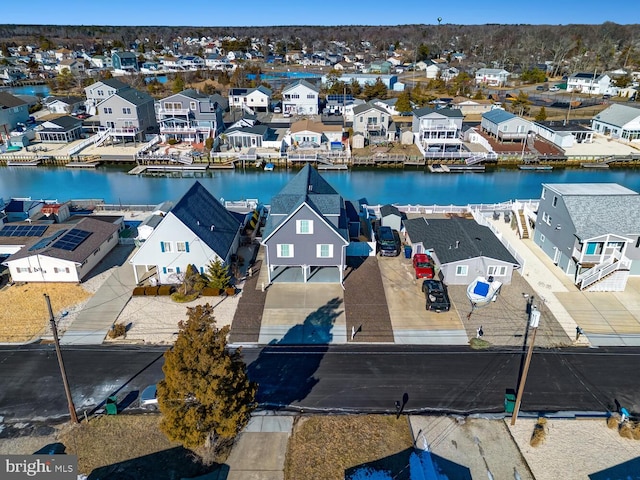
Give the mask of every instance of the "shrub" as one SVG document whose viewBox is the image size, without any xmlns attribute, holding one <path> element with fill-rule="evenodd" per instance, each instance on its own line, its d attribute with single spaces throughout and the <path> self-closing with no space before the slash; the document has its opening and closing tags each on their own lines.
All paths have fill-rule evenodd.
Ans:
<svg viewBox="0 0 640 480">
<path fill-rule="evenodd" d="M 187 303 L 192 301 L 196 299 L 199 295 L 198 293 L 188 294 L 186 295 L 180 292 L 174 292 L 171 296 L 172 300 L 177 303 Z"/>
<path fill-rule="evenodd" d="M 158 295 L 166 296 L 171 295 L 174 291 L 175 290 L 173 286 L 167 285 L 163 285 L 158 288 Z"/>
<path fill-rule="evenodd" d="M 126 327 L 124 323 L 117 323 L 112 326 L 108 333 L 108 336 L 113 339 L 120 337 L 124 337 L 126 333 Z"/>
<path fill-rule="evenodd" d="M 631 426 L 629 421 L 626 421 L 620 425 L 618 432 L 621 437 L 629 439 L 633 439 L 633 435 L 632 426 Z"/>
<path fill-rule="evenodd" d="M 472 338 L 469 343 L 472 349 L 476 350 L 487 349 L 491 347 L 491 343 L 481 338 Z"/>
<path fill-rule="evenodd" d="M 135 287 L 133 291 L 133 296 L 140 296 L 145 295 L 145 287 L 139 286 L 140 287 Z"/>
<path fill-rule="evenodd" d="M 149 287 L 145 287 L 145 295 L 148 296 L 154 296 L 158 295 L 158 291 L 159 287 L 157 286 L 147 286 Z"/>
<path fill-rule="evenodd" d="M 634 423 L 631 428 L 632 434 L 634 439 L 636 440 L 640 440 L 640 423 Z"/>
<path fill-rule="evenodd" d="M 174 138 L 172 138 L 167 140 L 167 144 L 171 145 L 175 145 L 179 143 L 180 143 L 180 141 Z"/>
<path fill-rule="evenodd" d="M 614 413 L 608 417 L 607 420 L 607 424 L 608 428 L 613 429 L 615 429 L 619 427 L 620 423 L 620 416 L 618 413 Z"/>
<path fill-rule="evenodd" d="M 205 296 L 219 296 L 220 294 L 220 290 L 219 288 L 209 287 L 205 287 L 202 291 L 202 295 Z"/>
<path fill-rule="evenodd" d="M 225 288 L 225 292 L 228 296 L 232 296 L 236 294 L 236 288 L 232 286 L 230 286 Z"/>
<path fill-rule="evenodd" d="M 537 447 L 544 441 L 546 433 L 546 423 L 547 423 L 545 418 L 539 418 L 537 422 L 534 427 L 533 433 L 529 444 L 533 447 Z"/>
</svg>

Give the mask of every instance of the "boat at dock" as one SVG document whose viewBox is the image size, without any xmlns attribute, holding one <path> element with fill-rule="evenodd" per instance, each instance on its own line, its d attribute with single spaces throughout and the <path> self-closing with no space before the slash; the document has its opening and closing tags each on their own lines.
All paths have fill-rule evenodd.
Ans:
<svg viewBox="0 0 640 480">
<path fill-rule="evenodd" d="M 606 163 L 585 162 L 584 162 L 580 164 L 582 168 L 591 168 L 604 169 L 608 169 L 609 165 Z"/>
<path fill-rule="evenodd" d="M 450 169 L 447 165 L 441 164 L 432 164 L 428 166 L 429 171 L 433 173 L 450 173 Z"/>
<path fill-rule="evenodd" d="M 274 165 L 273 163 L 267 163 L 264 167 L 264 171 L 273 171 L 275 166 Z"/>
<path fill-rule="evenodd" d="M 517 167 L 521 170 L 528 170 L 545 171 L 549 171 L 553 170 L 553 166 L 547 165 L 520 165 Z"/>
</svg>

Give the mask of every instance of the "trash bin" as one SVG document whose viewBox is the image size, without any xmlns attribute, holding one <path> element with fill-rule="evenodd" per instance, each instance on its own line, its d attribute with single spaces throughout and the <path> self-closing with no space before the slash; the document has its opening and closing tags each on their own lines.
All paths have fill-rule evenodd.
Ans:
<svg viewBox="0 0 640 480">
<path fill-rule="evenodd" d="M 514 411 L 516 401 L 516 397 L 515 393 L 511 393 L 509 392 L 505 394 L 504 403 L 505 412 L 507 413 L 511 413 L 511 415 Z"/>
<path fill-rule="evenodd" d="M 404 248 L 404 254 L 407 259 L 411 258 L 412 254 L 412 247 L 409 245 L 405 245 Z"/>
<path fill-rule="evenodd" d="M 117 410 L 117 397 L 115 396 L 111 396 L 107 398 L 105 405 L 105 410 L 108 415 L 115 415 L 118 413 Z"/>
</svg>

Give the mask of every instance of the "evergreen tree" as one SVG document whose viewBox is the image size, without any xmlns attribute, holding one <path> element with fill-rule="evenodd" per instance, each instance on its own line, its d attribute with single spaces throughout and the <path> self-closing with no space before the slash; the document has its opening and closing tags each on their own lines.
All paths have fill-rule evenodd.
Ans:
<svg viewBox="0 0 640 480">
<path fill-rule="evenodd" d="M 213 288 L 224 289 L 230 285 L 231 276 L 229 272 L 229 267 L 217 259 L 215 262 L 211 261 L 207 268 L 207 272 L 206 276 L 208 280 L 208 286 Z"/>
<path fill-rule="evenodd" d="M 187 448 L 215 445 L 218 441 L 231 440 L 246 426 L 255 407 L 256 384 L 248 380 L 246 365 L 242 359 L 241 349 L 231 352 L 227 349 L 227 338 L 230 328 L 226 326 L 220 329 L 216 327 L 212 307 L 208 304 L 187 309 L 187 320 L 179 323 L 179 333 L 173 348 L 166 352 L 163 370 L 165 377 L 158 385 L 157 391 L 159 407 L 162 414 L 161 429 L 170 440 L 178 442 Z"/>
<path fill-rule="evenodd" d="M 172 84 L 172 92 L 174 93 L 178 93 L 184 90 L 185 88 L 185 82 L 183 77 L 179 74 L 177 74 Z"/>
<path fill-rule="evenodd" d="M 395 106 L 397 111 L 402 112 L 411 112 L 412 110 L 410 99 L 410 95 L 409 91 L 403 91 L 399 96 Z"/>
<path fill-rule="evenodd" d="M 540 122 L 545 121 L 547 117 L 546 109 L 543 105 L 538 112 L 535 117 L 535 121 Z"/>
</svg>

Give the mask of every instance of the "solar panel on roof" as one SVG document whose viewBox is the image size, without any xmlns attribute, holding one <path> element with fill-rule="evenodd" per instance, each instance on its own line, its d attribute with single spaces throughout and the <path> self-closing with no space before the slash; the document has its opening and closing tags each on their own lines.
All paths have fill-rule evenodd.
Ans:
<svg viewBox="0 0 640 480">
<path fill-rule="evenodd" d="M 29 251 L 33 251 L 42 249 L 46 247 L 51 244 L 51 243 L 62 235 L 68 230 L 63 229 L 56 232 L 52 235 L 44 238 L 29 248 Z"/>
<path fill-rule="evenodd" d="M 67 233 L 63 236 L 56 242 L 52 246 L 56 248 L 64 250 L 71 251 L 75 250 L 85 239 L 91 235 L 91 232 L 86 231 L 74 228 Z"/>
<path fill-rule="evenodd" d="M 45 225 L 5 225 L 0 231 L 0 236 L 7 237 L 19 237 L 42 236 L 48 227 Z"/>
</svg>

